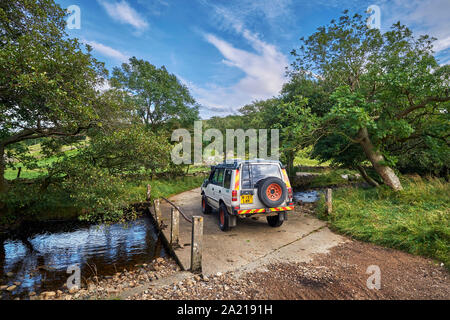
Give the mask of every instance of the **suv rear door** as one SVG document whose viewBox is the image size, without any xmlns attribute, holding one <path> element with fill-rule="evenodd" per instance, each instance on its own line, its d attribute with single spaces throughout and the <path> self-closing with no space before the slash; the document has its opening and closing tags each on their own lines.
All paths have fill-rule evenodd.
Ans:
<svg viewBox="0 0 450 320">
<path fill-rule="evenodd" d="M 275 163 L 246 163 L 242 165 L 241 188 L 241 196 L 249 193 L 253 193 L 253 202 L 248 204 L 244 203 L 240 204 L 241 209 L 245 210 L 246 209 L 265 208 L 266 206 L 259 200 L 258 195 L 258 190 L 256 187 L 257 182 L 265 178 L 270 177 L 277 177 L 283 180 L 282 173 L 279 165 Z"/>
<path fill-rule="evenodd" d="M 225 172 L 224 177 L 224 181 L 221 195 L 229 211 L 227 212 L 232 212 L 231 205 L 232 195 L 231 191 L 232 187 L 232 182 L 231 184 L 233 174 L 233 170 L 231 169 L 226 169 Z"/>
</svg>

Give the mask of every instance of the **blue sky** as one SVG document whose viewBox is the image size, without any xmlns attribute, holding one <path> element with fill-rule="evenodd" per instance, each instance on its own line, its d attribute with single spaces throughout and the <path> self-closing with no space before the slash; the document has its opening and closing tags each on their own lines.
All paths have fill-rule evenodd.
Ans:
<svg viewBox="0 0 450 320">
<path fill-rule="evenodd" d="M 98 0 L 56 0 L 64 9 L 73 4 L 81 8 L 81 29 L 68 29 L 69 36 L 78 38 L 94 47 L 93 55 L 105 63 L 109 71 L 133 56 L 147 60 L 158 67 L 163 65 L 189 87 L 192 94 L 201 105 L 200 114 L 202 118 L 235 113 L 242 106 L 254 100 L 269 98 L 278 94 L 284 81 L 285 68 L 292 61 L 289 52 L 298 46 L 300 37 L 310 35 L 320 26 L 328 23 L 331 19 L 339 17 L 344 9 L 363 14 L 369 5 L 378 5 L 381 10 L 381 29 L 385 31 L 398 19 L 419 34 L 427 33 L 438 39 L 435 45 L 436 56 L 442 65 L 450 63 L 450 0 L 382 0 L 378 1 L 324 0 L 310 1 L 289 0 Z"/>
</svg>

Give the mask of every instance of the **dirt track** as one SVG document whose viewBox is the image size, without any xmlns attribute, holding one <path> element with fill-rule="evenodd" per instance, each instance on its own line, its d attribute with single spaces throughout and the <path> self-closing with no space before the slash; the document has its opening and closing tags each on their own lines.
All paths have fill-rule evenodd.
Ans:
<svg viewBox="0 0 450 320">
<path fill-rule="evenodd" d="M 304 205 L 298 206 L 285 225 L 278 229 L 268 228 L 263 221 L 245 220 L 229 233 L 224 233 L 218 230 L 215 214 L 205 216 L 205 245 L 203 253 L 206 277 L 194 276 L 177 280 L 170 284 L 151 287 L 128 298 L 131 299 L 450 299 L 450 275 L 446 269 L 433 260 L 362 242 L 338 235 L 328 229 L 323 221 L 319 221 L 313 214 L 313 207 Z M 198 213 L 200 199 L 198 189 L 173 197 L 174 201 L 192 215 Z M 368 288 L 366 283 L 371 274 L 366 274 L 367 268 L 372 265 L 379 266 L 381 274 L 381 290 Z M 190 236 L 190 230 L 186 227 L 184 238 Z M 176 251 L 181 256 L 187 252 Z"/>
<path fill-rule="evenodd" d="M 151 289 L 144 293 L 129 298 L 134 299 L 273 299 L 278 300 L 293 299 L 409 299 L 450 299 L 450 284 L 449 273 L 443 268 L 431 260 L 357 241 L 350 241 L 333 248 L 327 253 L 317 254 L 311 263 L 279 263 L 266 265 L 267 271 L 263 272 L 252 272 L 244 274 L 239 277 L 232 273 L 227 273 L 202 280 L 200 277 L 187 279 L 173 284 Z M 381 290 L 368 289 L 366 285 L 367 278 L 371 275 L 366 274 L 367 267 L 374 264 L 379 265 L 381 272 Z"/>
</svg>

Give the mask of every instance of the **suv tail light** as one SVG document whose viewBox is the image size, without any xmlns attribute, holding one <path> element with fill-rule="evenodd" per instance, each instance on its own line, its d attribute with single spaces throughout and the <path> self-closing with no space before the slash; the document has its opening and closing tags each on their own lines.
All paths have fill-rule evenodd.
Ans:
<svg viewBox="0 0 450 320">
<path fill-rule="evenodd" d="M 237 196 L 237 190 L 232 190 L 232 201 L 238 201 Z"/>
<path fill-rule="evenodd" d="M 293 192 L 292 188 L 288 188 L 288 195 L 289 201 L 292 201 L 293 196 Z"/>
</svg>

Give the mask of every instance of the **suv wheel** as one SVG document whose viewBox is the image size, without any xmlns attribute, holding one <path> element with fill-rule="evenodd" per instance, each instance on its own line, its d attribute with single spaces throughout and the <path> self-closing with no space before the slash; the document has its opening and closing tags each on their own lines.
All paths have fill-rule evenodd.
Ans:
<svg viewBox="0 0 450 320">
<path fill-rule="evenodd" d="M 211 207 L 208 205 L 206 196 L 203 193 L 202 200 L 202 213 L 205 214 L 210 214 L 211 212 Z"/>
<path fill-rule="evenodd" d="M 275 216 L 266 216 L 268 224 L 272 227 L 279 227 L 283 224 L 284 220 L 280 220 L 280 216 L 279 214 Z"/>
<path fill-rule="evenodd" d="M 230 217 L 229 216 L 228 211 L 226 207 L 223 203 L 221 203 L 219 209 L 219 226 L 222 231 L 227 231 L 230 229 L 229 224 Z"/>
<path fill-rule="evenodd" d="M 280 179 L 276 177 L 269 177 L 258 182 L 258 196 L 263 204 L 270 208 L 279 206 L 285 201 L 287 193 L 287 189 L 285 183 Z"/>
</svg>

